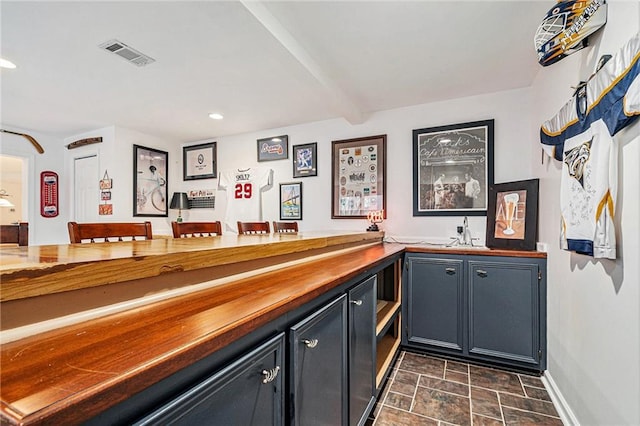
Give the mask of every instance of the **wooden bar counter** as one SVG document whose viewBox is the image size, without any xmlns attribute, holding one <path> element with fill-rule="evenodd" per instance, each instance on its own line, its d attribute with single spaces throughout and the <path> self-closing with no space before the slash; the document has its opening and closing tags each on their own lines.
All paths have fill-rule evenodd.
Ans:
<svg viewBox="0 0 640 426">
<path fill-rule="evenodd" d="M 379 265 L 401 256 L 405 246 L 382 243 L 382 233 L 309 233 L 294 235 L 248 236 L 228 236 L 183 240 L 162 239 L 135 242 L 67 245 L 1 249 L 0 275 L 3 304 L 51 294 L 70 292 L 161 277 L 166 281 L 178 280 L 192 272 L 235 265 L 244 262 L 285 263 L 254 276 L 245 273 L 223 280 L 217 285 L 96 318 L 3 343 L 1 353 L 1 420 L 3 424 L 79 424 L 124 401 L 158 382 L 224 348 L 230 344 Z"/>
</svg>

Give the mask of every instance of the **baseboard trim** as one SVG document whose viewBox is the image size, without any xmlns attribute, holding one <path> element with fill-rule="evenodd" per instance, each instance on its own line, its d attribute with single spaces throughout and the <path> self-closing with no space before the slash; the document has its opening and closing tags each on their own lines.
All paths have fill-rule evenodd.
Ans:
<svg viewBox="0 0 640 426">
<path fill-rule="evenodd" d="M 579 422 L 569 405 L 556 384 L 548 370 L 540 377 L 564 425 L 571 426 L 578 426 Z"/>
</svg>

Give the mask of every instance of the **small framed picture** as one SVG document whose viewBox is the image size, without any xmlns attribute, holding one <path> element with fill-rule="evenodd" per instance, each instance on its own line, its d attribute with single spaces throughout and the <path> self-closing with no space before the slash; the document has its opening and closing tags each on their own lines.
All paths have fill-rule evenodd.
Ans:
<svg viewBox="0 0 640 426">
<path fill-rule="evenodd" d="M 492 248 L 527 250 L 536 250 L 539 179 L 528 180 L 490 185 L 489 190 L 489 202 L 487 214 L 487 225 L 486 246 Z"/>
<path fill-rule="evenodd" d="M 288 158 L 288 135 L 278 136 L 260 139 L 257 142 L 257 159 L 259 162 L 286 159 Z"/>
<path fill-rule="evenodd" d="M 111 191 L 101 191 L 101 200 L 105 201 L 106 200 L 111 200 Z"/>
<path fill-rule="evenodd" d="M 308 143 L 310 144 L 298 145 L 293 146 L 293 177 L 296 178 L 312 176 L 317 176 L 317 143 Z"/>
<path fill-rule="evenodd" d="M 217 174 L 216 147 L 216 141 L 208 143 L 183 147 L 183 180 L 190 180 L 216 178 Z"/>
<path fill-rule="evenodd" d="M 302 182 L 294 182 L 292 183 L 280 183 L 280 220 L 302 220 Z"/>
<path fill-rule="evenodd" d="M 133 161 L 133 216 L 150 216 L 168 217 L 168 202 L 167 198 L 168 178 L 168 152 L 137 145 L 133 145 L 134 154 Z"/>
</svg>

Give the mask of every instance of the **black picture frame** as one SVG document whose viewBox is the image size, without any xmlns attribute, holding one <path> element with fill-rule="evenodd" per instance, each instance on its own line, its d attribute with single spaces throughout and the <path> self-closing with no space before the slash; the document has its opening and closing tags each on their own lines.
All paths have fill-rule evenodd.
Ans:
<svg viewBox="0 0 640 426">
<path fill-rule="evenodd" d="M 536 250 L 539 185 L 539 179 L 525 180 L 491 185 L 489 189 L 489 205 L 487 213 L 486 246 L 492 248 L 520 250 Z"/>
<path fill-rule="evenodd" d="M 280 220 L 302 220 L 302 182 L 292 182 L 288 183 L 280 183 Z"/>
<path fill-rule="evenodd" d="M 192 180 L 217 178 L 217 146 L 216 142 L 209 142 L 207 143 L 183 147 L 183 181 Z"/>
<path fill-rule="evenodd" d="M 288 159 L 288 135 L 282 135 L 259 139 L 257 141 L 257 161 L 260 162 Z"/>
<path fill-rule="evenodd" d="M 413 130 L 413 216 L 483 216 L 487 214 L 488 200 L 488 190 L 494 179 L 494 119 L 434 127 Z"/>
<path fill-rule="evenodd" d="M 314 176 L 317 176 L 317 143 L 308 143 L 310 144 L 294 145 L 292 148 L 293 152 L 292 156 L 293 164 L 293 177 L 298 178 Z"/>
<path fill-rule="evenodd" d="M 332 141 L 332 219 L 343 219 L 366 218 L 368 213 L 381 210 L 386 217 L 386 134 L 345 140 Z"/>
<path fill-rule="evenodd" d="M 167 195 L 168 181 L 168 152 L 163 151 L 138 145 L 133 145 L 133 216 L 148 217 L 168 217 L 168 199 Z"/>
</svg>

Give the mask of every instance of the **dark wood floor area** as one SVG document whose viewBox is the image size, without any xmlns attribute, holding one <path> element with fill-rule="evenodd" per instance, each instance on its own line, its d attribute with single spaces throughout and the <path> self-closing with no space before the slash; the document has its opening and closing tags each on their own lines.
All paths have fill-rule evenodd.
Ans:
<svg viewBox="0 0 640 426">
<path fill-rule="evenodd" d="M 368 424 L 375 426 L 427 425 L 563 425 L 542 382 L 539 377 L 515 373 L 403 351 L 399 356 L 383 392 Z"/>
</svg>

